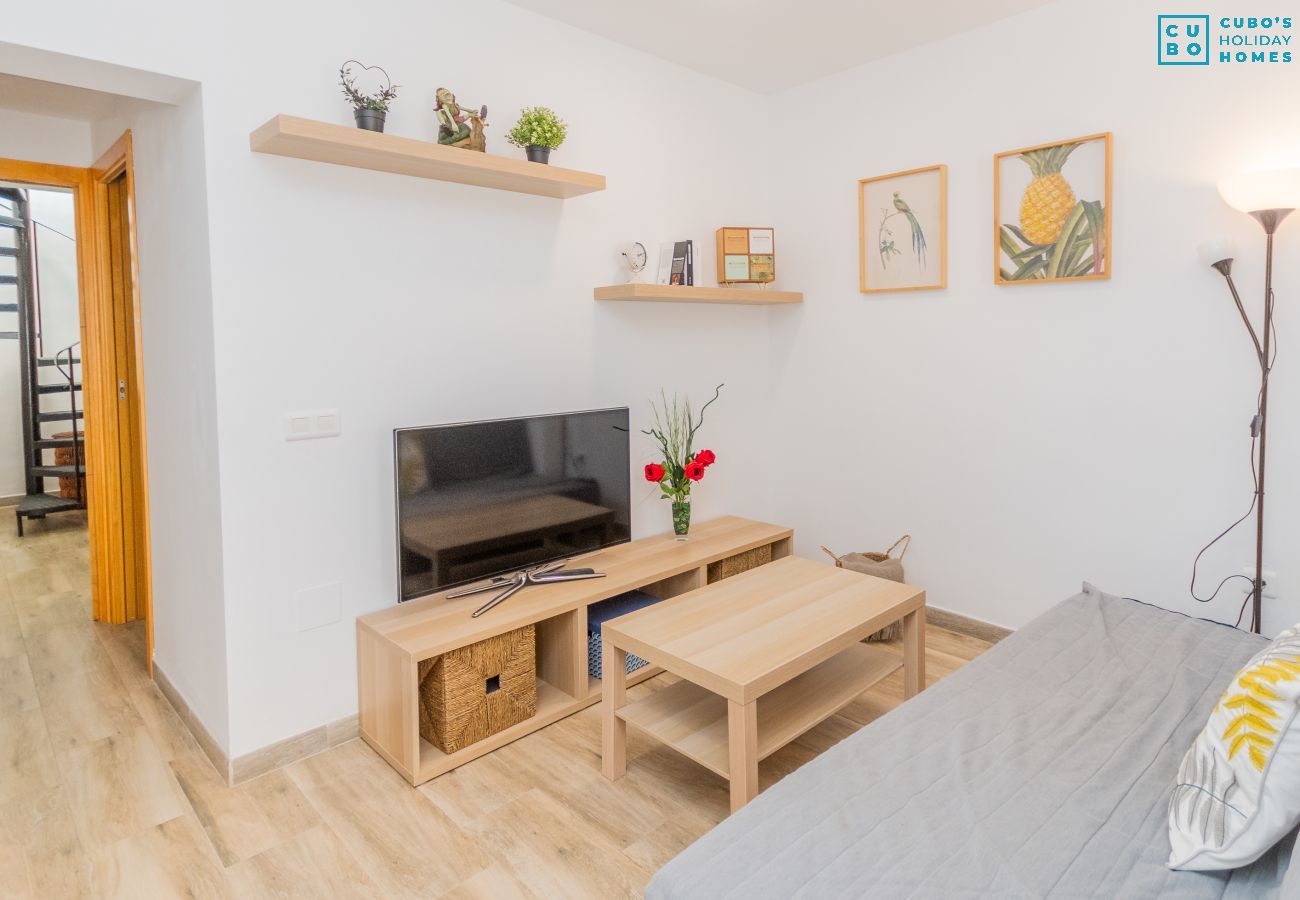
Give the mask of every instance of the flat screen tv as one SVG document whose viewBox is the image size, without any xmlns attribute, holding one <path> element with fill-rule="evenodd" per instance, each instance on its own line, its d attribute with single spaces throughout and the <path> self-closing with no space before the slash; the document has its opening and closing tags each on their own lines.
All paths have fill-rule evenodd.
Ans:
<svg viewBox="0 0 1300 900">
<path fill-rule="evenodd" d="M 629 411 L 621 408 L 394 430 L 400 602 L 474 581 L 625 542 L 630 540 Z"/>
</svg>

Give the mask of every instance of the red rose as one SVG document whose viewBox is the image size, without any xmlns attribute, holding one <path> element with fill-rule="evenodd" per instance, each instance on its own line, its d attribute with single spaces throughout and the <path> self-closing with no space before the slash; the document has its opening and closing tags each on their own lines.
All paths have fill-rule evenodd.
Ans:
<svg viewBox="0 0 1300 900">
<path fill-rule="evenodd" d="M 661 464 L 652 463 L 646 465 L 644 469 L 645 478 L 649 482 L 658 482 L 662 480 L 665 474 L 665 469 Z"/>
<path fill-rule="evenodd" d="M 684 468 L 684 474 L 689 480 L 698 482 L 705 476 L 705 465 L 697 460 L 695 460 L 686 464 Z"/>
<path fill-rule="evenodd" d="M 705 448 L 695 455 L 694 461 L 699 463 L 706 467 L 710 466 L 716 462 L 716 456 L 714 452 Z"/>
</svg>

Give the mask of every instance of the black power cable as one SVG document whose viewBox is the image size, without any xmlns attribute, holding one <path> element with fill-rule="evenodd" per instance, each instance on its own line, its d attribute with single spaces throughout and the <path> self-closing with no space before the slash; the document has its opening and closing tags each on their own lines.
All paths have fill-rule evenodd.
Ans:
<svg viewBox="0 0 1300 900">
<path fill-rule="evenodd" d="M 1263 372 L 1260 389 L 1257 395 L 1256 413 L 1251 424 L 1251 435 L 1250 464 L 1253 484 L 1251 501 L 1246 513 L 1217 535 L 1198 552 L 1194 560 L 1189 591 L 1193 599 L 1201 603 L 1207 604 L 1213 601 L 1228 582 L 1238 578 L 1246 580 L 1254 587 L 1254 579 L 1239 573 L 1224 578 L 1208 598 L 1198 597 L 1195 588 L 1199 563 L 1203 554 L 1250 517 L 1255 510 L 1259 491 L 1259 477 L 1256 465 L 1256 448 L 1263 423 L 1262 405 L 1264 389 L 1277 357 L 1277 335 L 1275 323 L 1270 316 L 1270 335 L 1272 342 L 1272 351 Z M 1243 602 L 1235 626 L 1239 627 L 1252 594 L 1248 593 Z M 1275 295 L 1270 291 L 1265 303 L 1272 308 Z"/>
</svg>

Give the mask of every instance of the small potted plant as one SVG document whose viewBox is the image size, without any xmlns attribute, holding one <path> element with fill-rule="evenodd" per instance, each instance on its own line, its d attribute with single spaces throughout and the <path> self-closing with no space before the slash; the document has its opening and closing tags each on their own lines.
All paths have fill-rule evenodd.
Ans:
<svg viewBox="0 0 1300 900">
<path fill-rule="evenodd" d="M 525 148 L 528 160 L 548 164 L 550 151 L 559 147 L 565 139 L 567 131 L 567 124 L 557 116 L 553 110 L 545 107 L 529 107 L 523 109 L 519 120 L 506 135 L 507 141 L 513 145 Z"/>
<path fill-rule="evenodd" d="M 690 523 L 690 494 L 693 484 L 702 480 L 707 470 L 716 460 L 716 454 L 710 450 L 693 451 L 693 442 L 696 434 L 703 423 L 705 410 L 720 396 L 721 384 L 715 388 L 715 394 L 699 411 L 698 420 L 693 412 L 689 400 L 680 401 L 675 395 L 671 401 L 661 391 L 661 403 L 652 403 L 654 426 L 642 432 L 656 439 L 664 462 L 647 464 L 643 470 L 646 480 L 659 486 L 662 498 L 671 500 L 674 533 L 677 541 L 687 540 Z"/>
<path fill-rule="evenodd" d="M 398 86 L 392 84 L 387 72 L 383 68 L 376 66 L 365 66 L 355 60 L 348 60 L 341 67 L 340 72 L 342 92 L 354 108 L 354 118 L 358 128 L 376 132 L 383 132 L 387 111 L 390 103 L 397 95 Z M 363 71 L 377 70 L 383 74 L 385 86 L 371 94 L 361 92 L 357 87 L 350 66 L 353 62 L 359 65 Z"/>
</svg>

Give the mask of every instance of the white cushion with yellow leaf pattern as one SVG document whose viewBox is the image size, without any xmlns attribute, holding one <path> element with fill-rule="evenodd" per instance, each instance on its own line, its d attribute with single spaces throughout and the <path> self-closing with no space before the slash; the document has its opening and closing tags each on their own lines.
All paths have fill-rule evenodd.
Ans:
<svg viewBox="0 0 1300 900">
<path fill-rule="evenodd" d="M 1300 625 L 1284 631 L 1237 673 L 1183 760 L 1169 807 L 1170 868 L 1204 870 L 1232 869 L 1252 863 L 1300 823 L 1300 723 L 1296 717 L 1300 700 Z"/>
</svg>

